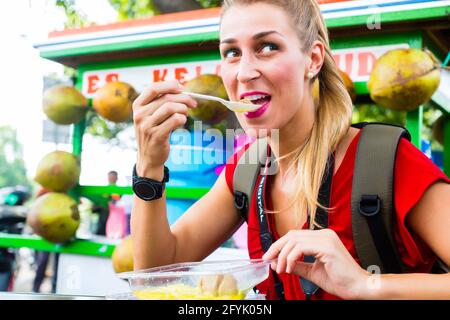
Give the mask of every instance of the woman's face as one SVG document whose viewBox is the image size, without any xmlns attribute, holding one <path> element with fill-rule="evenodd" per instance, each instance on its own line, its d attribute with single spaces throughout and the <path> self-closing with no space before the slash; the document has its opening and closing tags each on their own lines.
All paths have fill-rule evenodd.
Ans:
<svg viewBox="0 0 450 320">
<path fill-rule="evenodd" d="M 305 68 L 310 62 L 309 57 L 303 54 L 297 34 L 290 22 L 288 15 L 279 7 L 263 3 L 259 3 L 246 6 L 237 5 L 228 9 L 221 21 L 220 36 L 220 50 L 222 58 L 221 73 L 230 100 L 250 99 L 253 103 L 263 105 L 253 113 L 237 113 L 238 120 L 245 131 L 253 135 L 249 129 L 280 129 L 284 127 L 293 119 L 296 114 L 304 112 L 300 107 L 303 103 L 305 90 L 307 89 Z M 265 135 L 261 133 L 257 136 Z"/>
</svg>

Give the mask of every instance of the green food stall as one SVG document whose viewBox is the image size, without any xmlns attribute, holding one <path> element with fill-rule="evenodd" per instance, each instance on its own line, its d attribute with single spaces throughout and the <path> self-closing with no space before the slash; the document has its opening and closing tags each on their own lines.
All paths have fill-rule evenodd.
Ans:
<svg viewBox="0 0 450 320">
<path fill-rule="evenodd" d="M 206 9 L 201 10 L 161 15 L 150 18 L 49 33 L 48 40 L 36 44 L 41 57 L 77 69 L 77 87 L 87 98 L 93 98 L 96 91 L 109 81 L 127 81 L 139 92 L 153 82 L 174 79 L 184 82 L 198 75 L 209 73 L 220 74 L 220 58 L 218 50 L 219 9 Z M 329 29 L 333 53 L 338 66 L 350 76 L 354 83 L 357 96 L 355 104 L 373 104 L 366 84 L 375 61 L 384 53 L 395 48 L 417 48 L 430 50 L 443 64 L 446 59 L 450 45 L 448 41 L 449 31 L 448 21 L 450 9 L 450 1 L 438 1 L 414 0 L 394 1 L 378 0 L 372 1 L 357 0 L 353 1 L 322 1 L 321 8 Z M 69 284 L 59 286 L 61 293 L 101 294 L 105 287 L 98 285 L 98 291 L 71 280 L 77 272 L 84 277 L 87 272 L 96 275 L 103 273 L 113 278 L 113 271 L 109 260 L 115 245 L 115 241 L 103 240 L 77 240 L 65 245 L 54 245 L 34 236 L 20 236 L 0 234 L 0 246 L 18 248 L 24 247 L 61 253 L 61 258 L 70 256 L 70 263 L 59 267 L 59 282 L 63 281 Z M 426 106 L 422 106 L 406 115 L 406 125 L 412 136 L 412 142 L 421 149 L 425 128 L 422 116 L 427 108 L 439 110 L 447 117 L 450 111 L 449 74 L 443 70 L 440 87 Z M 93 199 L 111 194 L 132 194 L 130 186 L 113 186 L 79 185 L 71 193 L 76 197 L 87 197 Z M 175 186 L 168 185 L 166 198 L 196 200 L 208 191 L 209 187 Z M 86 120 L 73 126 L 73 153 L 83 158 L 83 139 L 86 128 Z M 446 120 L 444 127 L 444 139 L 442 169 L 450 176 L 450 121 Z M 121 291 L 124 287 L 119 285 L 108 292 Z M 82 263 L 82 259 L 95 259 L 86 264 Z M 72 267 L 78 263 L 82 267 L 79 269 Z M 103 271 L 96 267 L 102 265 Z"/>
</svg>

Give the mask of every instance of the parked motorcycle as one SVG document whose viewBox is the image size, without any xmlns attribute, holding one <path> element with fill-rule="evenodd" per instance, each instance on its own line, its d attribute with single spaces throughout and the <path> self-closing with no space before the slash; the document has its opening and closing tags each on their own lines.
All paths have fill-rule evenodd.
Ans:
<svg viewBox="0 0 450 320">
<path fill-rule="evenodd" d="M 15 234 L 21 234 L 25 226 L 27 213 L 27 208 L 23 205 L 31 196 L 31 192 L 26 187 L 18 186 L 10 187 L 0 188 L 0 233 Z M 16 251 L 13 249 L 0 247 L 0 291 L 12 291 L 14 278 L 14 272 L 16 269 Z"/>
</svg>

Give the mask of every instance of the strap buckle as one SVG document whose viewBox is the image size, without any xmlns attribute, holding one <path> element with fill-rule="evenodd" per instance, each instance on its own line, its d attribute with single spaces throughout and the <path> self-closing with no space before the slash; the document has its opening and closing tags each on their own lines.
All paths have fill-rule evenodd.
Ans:
<svg viewBox="0 0 450 320">
<path fill-rule="evenodd" d="M 248 199 L 246 194 L 242 192 L 238 191 L 235 191 L 234 194 L 234 203 L 236 208 L 242 212 L 244 210 L 248 208 Z"/>
<path fill-rule="evenodd" d="M 377 196 L 379 195 L 362 195 L 359 205 L 359 212 L 363 215 L 367 217 L 375 216 L 377 214 L 381 211 L 381 203 L 382 205 L 381 199 Z"/>
</svg>

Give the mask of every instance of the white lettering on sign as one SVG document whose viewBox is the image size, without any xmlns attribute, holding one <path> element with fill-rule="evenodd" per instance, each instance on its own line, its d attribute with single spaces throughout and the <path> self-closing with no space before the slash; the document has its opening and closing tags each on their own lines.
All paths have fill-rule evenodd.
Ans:
<svg viewBox="0 0 450 320">
<path fill-rule="evenodd" d="M 409 44 L 396 44 L 394 45 L 389 45 L 372 47 L 368 47 L 334 50 L 332 51 L 334 60 L 339 68 L 347 73 L 354 82 L 364 82 L 368 80 L 371 72 L 376 61 L 379 57 L 388 51 L 401 48 L 409 48 Z"/>
<path fill-rule="evenodd" d="M 220 75 L 220 60 L 205 61 L 185 63 L 180 63 L 149 66 L 142 66 L 121 68 L 105 70 L 91 71 L 83 73 L 83 81 L 82 92 L 88 97 L 93 97 L 96 91 L 106 83 L 112 81 L 122 81 L 131 84 L 139 92 L 141 92 L 152 83 L 156 82 L 176 79 L 183 84 L 187 81 L 202 74 L 216 74 Z"/>
<path fill-rule="evenodd" d="M 102 87 L 105 83 L 112 81 L 121 81 L 129 83 L 139 92 L 141 92 L 152 83 L 156 82 L 176 79 L 183 84 L 187 81 L 202 74 L 216 74 L 220 75 L 220 60 L 209 60 L 204 61 L 145 66 L 128 67 L 103 70 L 88 71 L 83 74 L 83 80 L 82 93 L 88 97 L 92 98 L 97 90 Z M 368 80 L 371 71 L 376 61 L 381 55 L 390 50 L 400 48 L 409 48 L 408 43 L 382 46 L 333 50 L 333 56 L 339 68 L 347 73 L 354 82 L 364 82 Z"/>
</svg>

